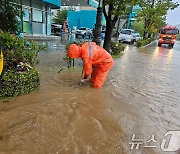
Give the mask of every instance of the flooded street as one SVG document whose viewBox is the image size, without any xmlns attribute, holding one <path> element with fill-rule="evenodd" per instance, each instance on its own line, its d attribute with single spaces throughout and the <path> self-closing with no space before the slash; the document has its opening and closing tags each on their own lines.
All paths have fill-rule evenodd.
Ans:
<svg viewBox="0 0 180 154">
<path fill-rule="evenodd" d="M 41 80 L 41 84 L 39 88 L 29 94 L 0 101 L 0 154 L 96 154 L 168 154 L 171 152 L 163 152 L 160 147 L 165 133 L 171 130 L 180 130 L 180 70 L 180 41 L 177 41 L 173 49 L 164 46 L 159 48 L 154 44 L 148 47 L 138 49 L 133 46 L 126 45 L 123 56 L 115 60 L 115 65 L 110 72 L 102 89 L 93 89 L 90 83 L 86 83 L 82 86 L 77 85 L 81 75 L 82 67 L 81 62 L 77 60 L 74 68 L 67 69 L 66 63 L 63 59 L 64 53 L 64 46 L 57 43 L 52 48 L 47 51 L 42 51 L 39 55 L 40 62 L 37 67 L 40 73 Z M 143 139 L 143 144 L 137 149 L 131 149 L 132 135 L 135 134 L 137 139 Z M 154 135 L 157 142 L 151 142 L 150 145 L 158 146 L 153 148 L 142 147 L 149 144 L 147 141 Z M 179 151 L 170 153 L 179 153 Z M 60 73 L 57 72 L 62 69 Z"/>
</svg>

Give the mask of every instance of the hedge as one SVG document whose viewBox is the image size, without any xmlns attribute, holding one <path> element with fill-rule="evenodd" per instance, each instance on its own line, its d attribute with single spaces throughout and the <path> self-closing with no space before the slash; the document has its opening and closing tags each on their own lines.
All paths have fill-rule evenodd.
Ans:
<svg viewBox="0 0 180 154">
<path fill-rule="evenodd" d="M 113 58 L 119 58 L 122 54 L 122 50 L 123 52 L 125 48 L 121 43 L 117 42 L 111 42 L 111 54 Z"/>
<path fill-rule="evenodd" d="M 149 38 L 147 39 L 142 39 L 138 40 L 135 44 L 136 47 L 140 47 L 145 46 L 152 42 L 154 40 Z"/>
<path fill-rule="evenodd" d="M 36 71 L 35 66 L 38 62 L 37 57 L 39 50 L 44 50 L 48 47 L 39 45 L 37 42 L 32 42 L 26 43 L 28 42 L 24 38 L 20 38 L 14 34 L 11 34 L 7 32 L 2 32 L 4 31 L 0 30 L 0 50 L 2 50 L 4 57 L 4 63 L 3 72 L 0 77 L 0 98 L 2 98 L 12 96 L 18 96 L 23 94 L 27 94 L 35 88 L 39 86 L 40 82 L 39 74 L 37 70 Z"/>
<path fill-rule="evenodd" d="M 26 72 L 20 73 L 15 72 L 11 70 L 11 71 L 4 72 L 1 76 L 0 91 L 0 98 L 2 98 L 12 96 L 18 96 L 24 94 L 26 94 L 33 90 L 34 88 L 38 87 L 40 83 L 39 74 L 37 70 L 35 69 L 31 69 L 31 70 Z"/>
</svg>

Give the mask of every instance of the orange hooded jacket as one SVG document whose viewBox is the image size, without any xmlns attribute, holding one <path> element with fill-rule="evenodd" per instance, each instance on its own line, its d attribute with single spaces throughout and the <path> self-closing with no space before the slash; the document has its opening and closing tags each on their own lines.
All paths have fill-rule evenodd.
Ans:
<svg viewBox="0 0 180 154">
<path fill-rule="evenodd" d="M 92 67 L 97 67 L 97 66 L 109 63 L 113 63 L 114 65 L 113 59 L 109 53 L 106 50 L 99 46 L 94 42 L 89 42 L 90 46 L 89 47 L 88 42 L 86 42 L 81 46 L 83 47 L 78 46 L 75 44 L 71 44 L 68 49 L 68 56 L 71 58 L 82 58 L 83 62 L 84 62 L 84 66 L 85 76 L 87 77 L 91 74 L 92 70 Z M 102 71 L 107 71 L 113 66 L 111 65 L 110 67 L 104 66 L 106 67 L 101 68 Z M 90 50 L 92 50 L 92 54 L 91 52 Z"/>
</svg>

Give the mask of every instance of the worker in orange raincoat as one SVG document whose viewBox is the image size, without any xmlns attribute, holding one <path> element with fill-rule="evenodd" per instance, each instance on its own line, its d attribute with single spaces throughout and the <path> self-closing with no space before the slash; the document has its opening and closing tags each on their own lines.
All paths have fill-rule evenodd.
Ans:
<svg viewBox="0 0 180 154">
<path fill-rule="evenodd" d="M 101 88 L 104 82 L 109 71 L 112 67 L 114 64 L 113 58 L 111 56 L 106 50 L 99 46 L 94 42 L 86 42 L 81 46 L 79 46 L 75 44 L 71 44 L 68 48 L 68 56 L 71 58 L 80 58 L 82 59 L 84 64 L 81 78 L 81 82 L 84 82 L 88 77 L 91 73 L 91 79 L 89 80 L 93 83 L 93 87 L 96 88 Z"/>
</svg>

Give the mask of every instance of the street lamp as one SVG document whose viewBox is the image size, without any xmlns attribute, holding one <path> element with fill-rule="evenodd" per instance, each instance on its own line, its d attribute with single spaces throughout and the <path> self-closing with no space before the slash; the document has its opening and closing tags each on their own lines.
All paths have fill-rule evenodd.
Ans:
<svg viewBox="0 0 180 154">
<path fill-rule="evenodd" d="M 102 5 L 102 0 L 99 0 L 99 4 L 97 10 L 96 22 L 95 27 L 94 36 L 93 41 L 97 43 L 96 44 L 100 45 L 101 43 L 101 37 L 102 23 L 101 25 L 102 18 L 102 14 L 103 10 Z"/>
</svg>

